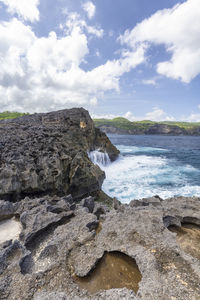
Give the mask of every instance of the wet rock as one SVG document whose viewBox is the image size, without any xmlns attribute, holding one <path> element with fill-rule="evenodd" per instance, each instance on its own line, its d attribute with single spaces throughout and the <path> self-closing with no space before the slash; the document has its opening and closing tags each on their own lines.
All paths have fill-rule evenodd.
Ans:
<svg viewBox="0 0 200 300">
<path fill-rule="evenodd" d="M 76 277 L 76 281 L 81 287 L 88 290 L 92 295 L 99 291 L 104 290 L 109 290 L 115 288 L 127 288 L 137 293 L 139 287 L 138 285 L 142 277 L 140 272 L 135 261 L 128 256 L 120 252 L 114 251 L 112 252 L 108 252 L 104 253 L 103 257 L 98 261 L 95 267 L 87 276 L 83 277 Z"/>
</svg>

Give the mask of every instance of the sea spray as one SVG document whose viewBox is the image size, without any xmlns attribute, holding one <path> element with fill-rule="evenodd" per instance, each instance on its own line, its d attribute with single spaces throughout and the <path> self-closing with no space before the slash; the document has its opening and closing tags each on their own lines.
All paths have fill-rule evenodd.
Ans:
<svg viewBox="0 0 200 300">
<path fill-rule="evenodd" d="M 100 167 L 109 165 L 111 162 L 108 154 L 103 152 L 97 151 L 99 150 L 95 150 L 90 152 L 89 151 L 88 155 L 91 161 L 95 164 L 99 165 Z"/>
</svg>

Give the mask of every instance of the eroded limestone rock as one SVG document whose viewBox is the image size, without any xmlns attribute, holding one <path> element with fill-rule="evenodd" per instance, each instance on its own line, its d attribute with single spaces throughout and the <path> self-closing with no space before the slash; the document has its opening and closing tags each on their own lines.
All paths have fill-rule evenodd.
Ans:
<svg viewBox="0 0 200 300">
<path fill-rule="evenodd" d="M 188 222 L 198 225 L 200 221 L 200 198 L 190 198 L 178 197 L 165 200 L 159 200 L 160 205 L 153 205 L 158 202 L 151 198 L 140 201 L 141 205 L 117 205 L 115 209 L 105 209 L 105 204 L 98 203 L 98 209 L 102 206 L 104 213 L 98 221 L 95 207 L 92 213 L 84 206 L 85 202 L 76 203 L 73 212 L 70 208 L 75 201 L 71 196 L 59 197 L 45 197 L 33 199 L 27 198 L 19 202 L 13 213 L 19 216 L 23 226 L 22 232 L 18 241 L 12 241 L 0 245 L 0 299 L 22 299 L 26 300 L 33 299 L 51 299 L 56 296 L 60 299 L 93 299 L 100 299 L 169 300 L 176 299 L 187 300 L 200 299 L 200 262 L 198 257 L 187 251 L 179 244 L 176 233 L 167 229 L 179 220 L 180 224 Z M 124 288 L 116 281 L 115 289 L 97 290 L 92 293 L 84 285 L 80 287 L 74 278 L 78 276 L 83 278 L 92 272 L 104 253 L 123 253 L 136 263 L 141 276 L 138 288 L 134 291 L 128 287 Z M 66 220 L 62 220 L 63 216 L 67 216 Z M 100 230 L 95 226 L 101 226 Z"/>
</svg>

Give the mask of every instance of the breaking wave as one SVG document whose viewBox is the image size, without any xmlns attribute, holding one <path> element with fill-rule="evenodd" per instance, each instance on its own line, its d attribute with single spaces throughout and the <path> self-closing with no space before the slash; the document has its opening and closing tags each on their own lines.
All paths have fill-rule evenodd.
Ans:
<svg viewBox="0 0 200 300">
<path fill-rule="evenodd" d="M 102 189 L 109 195 L 117 198 L 124 203 L 128 203 L 134 199 L 139 199 L 152 196 L 157 195 L 164 199 L 175 196 L 200 196 L 200 168 L 194 166 L 195 158 L 200 157 L 196 155 L 194 158 L 194 151 L 177 153 L 174 149 L 167 149 L 158 147 L 144 147 L 124 145 L 117 145 L 117 147 L 121 153 L 120 157 L 114 162 L 110 163 L 109 156 L 94 150 L 90 155 L 92 161 L 100 166 L 105 171 L 106 177 Z M 190 159 L 192 162 L 190 165 Z"/>
</svg>

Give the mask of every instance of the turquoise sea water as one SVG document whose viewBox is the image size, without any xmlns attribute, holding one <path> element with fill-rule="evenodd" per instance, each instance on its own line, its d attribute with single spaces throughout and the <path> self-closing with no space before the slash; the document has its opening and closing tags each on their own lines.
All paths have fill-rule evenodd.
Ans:
<svg viewBox="0 0 200 300">
<path fill-rule="evenodd" d="M 121 153 L 118 160 L 105 166 L 101 165 L 106 174 L 106 179 L 103 185 L 103 189 L 108 195 L 116 197 L 123 202 L 127 203 L 134 199 L 139 199 L 152 196 L 157 195 L 165 199 L 176 195 L 189 196 L 200 196 L 200 137 L 174 136 L 141 136 L 119 135 L 109 135 L 110 140 L 114 143 Z"/>
</svg>

